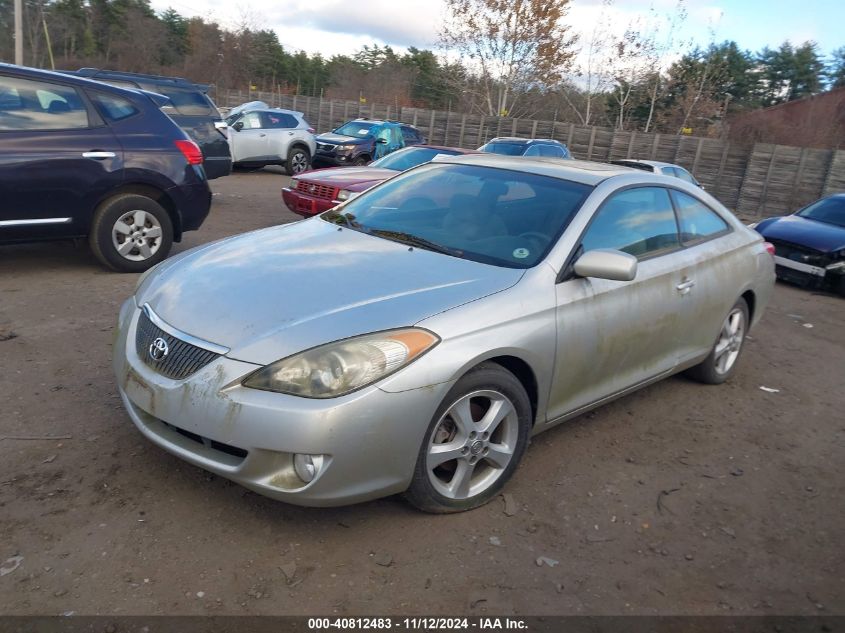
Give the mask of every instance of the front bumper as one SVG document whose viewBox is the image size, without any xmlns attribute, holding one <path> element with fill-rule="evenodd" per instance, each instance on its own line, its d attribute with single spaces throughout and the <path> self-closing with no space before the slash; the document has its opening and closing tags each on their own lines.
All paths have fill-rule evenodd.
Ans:
<svg viewBox="0 0 845 633">
<path fill-rule="evenodd" d="M 438 406 L 452 382 L 392 394 L 373 386 L 339 398 L 323 400 L 302 398 L 241 387 L 241 380 L 259 366 L 222 356 L 184 380 L 171 380 L 153 370 L 137 356 L 134 343 L 139 311 L 132 298 L 121 309 L 113 363 L 121 397 L 133 423 L 152 442 L 184 460 L 272 498 L 299 505 L 328 506 L 360 502 L 404 491 L 410 482 L 424 434 Z M 298 453 L 324 456 L 322 469 L 310 483 L 304 483 L 293 469 L 293 457 Z"/>
<path fill-rule="evenodd" d="M 842 284 L 845 277 L 845 268 L 832 266 L 822 267 L 796 261 L 777 255 L 774 258 L 778 277 L 790 282 L 815 288 L 820 288 L 827 284 L 837 289 Z"/>
<path fill-rule="evenodd" d="M 282 189 L 282 198 L 288 208 L 293 212 L 304 217 L 310 217 L 328 210 L 341 203 L 338 201 L 312 197 L 287 187 Z"/>
<path fill-rule="evenodd" d="M 314 154 L 312 162 L 317 163 L 329 164 L 336 166 L 343 166 L 353 164 L 355 156 L 353 152 L 349 151 L 344 153 L 337 153 L 334 151 L 329 152 L 320 150 L 318 149 Z"/>
</svg>

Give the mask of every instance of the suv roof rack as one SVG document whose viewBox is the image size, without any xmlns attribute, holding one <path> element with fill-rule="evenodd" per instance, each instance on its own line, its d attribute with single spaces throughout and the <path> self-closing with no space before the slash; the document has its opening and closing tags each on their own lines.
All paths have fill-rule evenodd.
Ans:
<svg viewBox="0 0 845 633">
<path fill-rule="evenodd" d="M 93 78 L 105 74 L 123 76 L 129 78 L 140 78 L 161 81 L 168 81 L 177 84 L 192 86 L 208 87 L 204 84 L 199 84 L 182 77 L 175 77 L 151 74 L 138 73 L 88 67 L 78 69 L 75 73 L 80 76 Z"/>
</svg>

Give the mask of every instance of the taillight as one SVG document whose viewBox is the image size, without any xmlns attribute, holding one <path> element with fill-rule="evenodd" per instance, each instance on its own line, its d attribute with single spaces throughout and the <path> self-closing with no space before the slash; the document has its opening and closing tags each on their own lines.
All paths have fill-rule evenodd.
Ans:
<svg viewBox="0 0 845 633">
<path fill-rule="evenodd" d="M 190 140 L 176 140 L 175 144 L 177 147 L 185 157 L 189 165 L 201 165 L 203 162 L 203 158 L 201 150 L 195 142 Z"/>
<path fill-rule="evenodd" d="M 768 242 L 764 242 L 764 247 L 769 254 L 774 257 L 775 255 L 775 247 L 772 243 Z"/>
<path fill-rule="evenodd" d="M 309 127 L 308 129 L 307 127 L 307 132 L 311 134 L 315 134 L 316 132 L 317 131 L 313 128 Z"/>
</svg>

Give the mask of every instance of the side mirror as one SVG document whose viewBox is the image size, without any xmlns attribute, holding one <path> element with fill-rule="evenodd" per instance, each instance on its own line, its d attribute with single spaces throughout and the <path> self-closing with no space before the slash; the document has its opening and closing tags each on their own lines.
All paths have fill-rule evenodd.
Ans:
<svg viewBox="0 0 845 633">
<path fill-rule="evenodd" d="M 234 130 L 239 132 L 243 129 L 244 125 L 243 121 L 238 121 L 232 126 L 231 126 Z"/>
<path fill-rule="evenodd" d="M 386 144 L 388 143 L 388 139 L 384 138 L 378 138 L 377 140 L 376 138 L 376 143 L 381 144 Z"/>
<path fill-rule="evenodd" d="M 620 281 L 631 281 L 636 277 L 638 261 L 636 257 L 618 250 L 608 249 L 596 249 L 585 252 L 575 263 L 574 270 L 577 276 Z"/>
</svg>

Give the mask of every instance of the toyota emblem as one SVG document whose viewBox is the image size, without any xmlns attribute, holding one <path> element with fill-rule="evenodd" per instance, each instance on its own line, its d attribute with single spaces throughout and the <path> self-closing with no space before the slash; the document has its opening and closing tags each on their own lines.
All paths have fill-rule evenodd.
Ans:
<svg viewBox="0 0 845 633">
<path fill-rule="evenodd" d="M 150 358 L 155 361 L 159 361 L 166 357 L 169 352 L 169 347 L 167 341 L 160 337 L 154 340 L 150 345 L 148 349 L 148 353 Z"/>
</svg>

